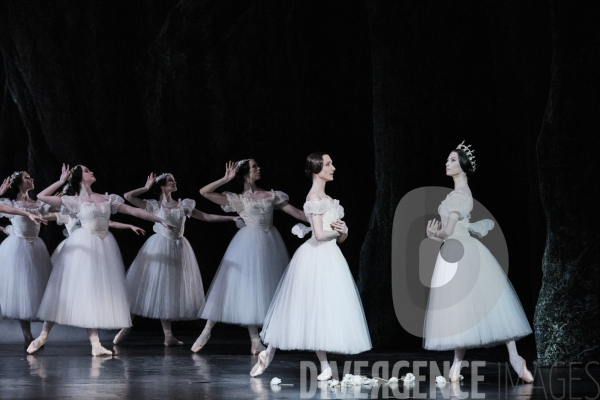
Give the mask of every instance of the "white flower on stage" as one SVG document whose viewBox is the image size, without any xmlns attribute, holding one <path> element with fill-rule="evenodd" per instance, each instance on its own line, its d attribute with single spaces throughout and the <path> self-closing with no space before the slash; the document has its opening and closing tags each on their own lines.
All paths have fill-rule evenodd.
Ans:
<svg viewBox="0 0 600 400">
<path fill-rule="evenodd" d="M 397 384 L 399 380 L 397 377 L 392 377 L 388 380 L 388 384 Z"/>
<path fill-rule="evenodd" d="M 444 377 L 442 376 L 437 376 L 436 379 L 436 383 L 439 384 L 446 384 L 446 381 Z"/>
<path fill-rule="evenodd" d="M 280 379 L 276 377 L 275 377 L 271 380 L 270 385 L 279 385 L 281 383 L 281 379 Z"/>
<path fill-rule="evenodd" d="M 333 379 L 328 382 L 329 387 L 334 387 L 340 385 L 340 382 L 337 380 Z"/>
<path fill-rule="evenodd" d="M 403 378 L 404 384 L 408 384 L 414 382 L 415 380 L 415 376 L 411 373 L 407 373 L 405 377 Z"/>
</svg>

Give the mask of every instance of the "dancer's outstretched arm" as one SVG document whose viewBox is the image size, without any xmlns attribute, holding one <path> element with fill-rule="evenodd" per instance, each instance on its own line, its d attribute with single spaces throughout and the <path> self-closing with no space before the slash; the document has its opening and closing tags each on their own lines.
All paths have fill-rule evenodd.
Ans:
<svg viewBox="0 0 600 400">
<path fill-rule="evenodd" d="M 174 232 L 179 232 L 179 228 L 156 216 L 139 208 L 135 208 L 124 204 L 120 204 L 117 208 L 118 212 L 136 217 L 142 219 L 161 224 L 170 230 Z"/>
<path fill-rule="evenodd" d="M 200 194 L 204 197 L 213 202 L 219 205 L 229 205 L 228 201 L 225 195 L 218 193 L 214 192 L 217 188 L 232 180 L 236 176 L 235 162 L 229 161 L 226 165 L 226 171 L 224 177 L 218 180 L 207 185 L 200 189 Z"/>
<path fill-rule="evenodd" d="M 140 195 L 149 191 L 154 183 L 156 179 L 156 175 L 152 172 L 147 178 L 146 184 L 142 187 L 128 192 L 123 195 L 125 199 L 139 208 L 144 209 L 146 208 L 146 202 L 139 198 Z"/>
<path fill-rule="evenodd" d="M 229 222 L 233 221 L 234 222 L 241 218 L 238 216 L 229 216 L 212 214 L 208 214 L 198 210 L 194 209 L 192 212 L 192 218 L 207 222 Z"/>
<path fill-rule="evenodd" d="M 70 171 L 69 166 L 63 163 L 62 168 L 61 175 L 58 181 L 48 187 L 41 192 L 37 195 L 37 199 L 58 209 L 62 206 L 62 197 L 52 195 L 60 188 L 65 185 L 70 175 Z"/>
<path fill-rule="evenodd" d="M 0 214 L 6 214 L 17 215 L 27 217 L 31 220 L 38 225 L 41 223 L 47 224 L 47 220 L 43 218 L 37 216 L 29 212 L 15 208 L 0 203 Z"/>
<path fill-rule="evenodd" d="M 130 224 L 126 224 L 113 221 L 109 221 L 109 228 L 125 230 L 125 229 L 129 229 L 136 233 L 138 235 L 142 234 L 144 237 L 145 233 L 145 230 L 136 226 Z"/>
<path fill-rule="evenodd" d="M 298 209 L 292 205 L 287 202 L 281 203 L 280 210 L 303 222 L 309 222 L 306 217 L 303 211 Z"/>
</svg>

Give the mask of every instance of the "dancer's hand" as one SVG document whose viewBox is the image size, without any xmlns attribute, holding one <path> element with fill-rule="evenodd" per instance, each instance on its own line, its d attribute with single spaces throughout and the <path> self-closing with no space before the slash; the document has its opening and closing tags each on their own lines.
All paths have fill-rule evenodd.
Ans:
<svg viewBox="0 0 600 400">
<path fill-rule="evenodd" d="M 47 220 L 46 220 L 31 213 L 28 213 L 28 215 L 29 219 L 35 223 L 37 225 L 39 225 L 39 223 L 43 223 L 43 224 L 47 225 Z"/>
<path fill-rule="evenodd" d="M 61 175 L 59 181 L 64 184 L 65 183 L 66 183 L 71 174 L 71 172 L 68 164 L 64 164 L 64 162 L 62 166 Z"/>
<path fill-rule="evenodd" d="M 427 225 L 426 232 L 427 236 L 431 238 L 435 236 L 435 235 L 441 228 L 441 223 L 440 221 L 436 221 L 436 219 L 432 219 L 434 220 L 429 220 Z"/>
<path fill-rule="evenodd" d="M 0 186 L 0 196 L 2 196 L 10 187 L 12 183 L 10 176 L 4 180 Z"/>
<path fill-rule="evenodd" d="M 338 219 L 331 224 L 331 228 L 336 231 L 341 235 L 348 234 L 348 228 L 343 220 L 339 219 Z"/>
<path fill-rule="evenodd" d="M 230 162 L 226 163 L 226 170 L 224 178 L 225 179 L 228 181 L 230 181 L 235 177 L 237 170 L 236 172 L 235 163 L 232 161 L 228 161 Z"/>
<path fill-rule="evenodd" d="M 150 190 L 156 180 L 156 174 L 152 173 L 147 177 L 147 180 L 145 186 L 146 190 Z"/>
<path fill-rule="evenodd" d="M 62 197 L 63 195 L 63 193 L 59 191 L 60 192 L 57 192 L 53 195 L 56 197 Z"/>
<path fill-rule="evenodd" d="M 145 230 L 136 226 L 131 225 L 130 228 L 130 229 L 138 235 L 146 236 L 145 235 Z"/>
<path fill-rule="evenodd" d="M 1 227 L 0 225 L 0 232 L 4 233 L 7 236 L 9 236 L 9 234 L 6 230 L 5 227 Z"/>
<path fill-rule="evenodd" d="M 173 225 L 168 223 L 168 222 L 163 220 L 161 223 L 162 225 L 171 231 L 175 233 L 179 233 L 179 228 Z"/>
</svg>

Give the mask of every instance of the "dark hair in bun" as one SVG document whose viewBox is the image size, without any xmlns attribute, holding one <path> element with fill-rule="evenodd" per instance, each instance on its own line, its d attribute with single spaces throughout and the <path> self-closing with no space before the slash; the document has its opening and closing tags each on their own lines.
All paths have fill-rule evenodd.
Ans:
<svg viewBox="0 0 600 400">
<path fill-rule="evenodd" d="M 457 153 L 458 157 L 458 160 L 461 168 L 466 174 L 469 179 L 475 171 L 474 171 L 472 163 L 465 152 L 464 150 L 458 149 L 452 150 Z"/>
<path fill-rule="evenodd" d="M 312 174 L 317 174 L 321 172 L 323 165 L 323 156 L 328 153 L 320 152 L 312 152 L 307 158 L 305 164 L 305 172 L 308 178 L 312 178 Z"/>
<path fill-rule="evenodd" d="M 79 194 L 81 188 L 80 184 L 82 180 L 83 171 L 81 165 L 77 165 L 71 169 L 71 174 L 67 181 L 67 184 L 63 187 L 62 191 L 63 195 L 73 196 Z"/>
</svg>

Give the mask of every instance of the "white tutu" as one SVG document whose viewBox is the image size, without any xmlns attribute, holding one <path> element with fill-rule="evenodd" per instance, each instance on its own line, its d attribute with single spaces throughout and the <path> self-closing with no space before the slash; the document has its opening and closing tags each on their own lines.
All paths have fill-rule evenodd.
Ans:
<svg viewBox="0 0 600 400">
<path fill-rule="evenodd" d="M 262 325 L 266 314 L 281 277 L 289 260 L 289 255 L 283 241 L 275 226 L 267 232 L 247 226 L 240 229 L 233 238 L 226 251 L 207 294 L 206 302 L 200 314 L 200 318 L 215 321 L 243 325 Z"/>
<path fill-rule="evenodd" d="M 204 292 L 199 267 L 192 248 L 186 238 L 174 241 L 157 234 L 150 237 L 140 250 L 136 258 L 127 273 L 126 284 L 131 304 L 130 309 L 132 314 L 158 319 L 184 320 L 197 319 L 199 311 L 204 302 Z"/>
<path fill-rule="evenodd" d="M 126 283 L 131 305 L 131 313 L 149 318 L 179 320 L 198 319 L 198 313 L 204 302 L 204 292 L 198 264 L 192 248 L 187 240 L 183 235 L 186 216 L 191 216 L 195 206 L 195 201 L 188 199 L 179 202 L 179 206 L 172 209 L 163 208 L 156 200 L 146 200 L 147 204 L 146 210 L 166 220 L 170 223 L 181 228 L 178 234 L 171 232 L 160 224 L 155 224 L 154 229 L 157 233 L 151 236 L 142 247 L 128 271 L 126 279 Z"/>
<path fill-rule="evenodd" d="M 11 235 L 3 241 L 0 247 L 0 303 L 5 318 L 37 321 L 37 314 L 52 268 L 48 251 L 43 241 L 37 237 L 32 243 L 21 237 Z"/>
<path fill-rule="evenodd" d="M 282 239 L 276 228 L 272 226 L 272 210 L 287 201 L 288 197 L 283 192 L 273 192 L 271 197 L 260 200 L 247 199 L 239 195 L 226 192 L 230 205 L 223 207 L 225 211 L 237 211 L 247 224 L 237 232 L 227 249 L 207 294 L 206 302 L 199 315 L 203 319 L 241 325 L 262 325 L 266 314 L 281 277 L 289 261 L 289 255 Z"/>
<path fill-rule="evenodd" d="M 82 228 L 73 231 L 55 257 L 55 262 L 38 314 L 40 319 L 67 325 L 89 328 L 118 329 L 131 326 L 131 322 L 124 278 L 124 266 L 118 246 L 112 234 L 108 232 L 108 218 L 123 201 L 118 195 L 107 196 L 107 202 L 98 204 L 79 202 L 77 197 L 63 196 L 62 200 L 68 212 L 75 214 L 82 224 Z"/>
<path fill-rule="evenodd" d="M 313 236 L 296 251 L 278 287 L 266 317 L 261 335 L 263 342 L 280 349 L 291 350 L 310 350 L 349 354 L 355 354 L 371 349 L 371 341 L 359 294 L 347 263 L 335 240 L 320 242 Z M 310 214 L 323 214 L 323 229 L 331 231 L 330 223 L 344 216 L 343 209 L 337 202 L 330 199 L 325 199 L 318 201 L 310 201 L 305 204 L 304 208 L 310 222 Z"/>
<path fill-rule="evenodd" d="M 43 241 L 38 236 L 41 227 L 27 217 L 7 214 L 3 215 L 11 219 L 11 225 L 5 227 L 9 235 L 0 246 L 0 303 L 5 318 L 37 321 L 37 314 L 52 268 L 48 251 Z M 44 216 L 50 207 L 39 201 L 25 204 L 0 198 L 1 202 L 13 207 L 28 211 L 39 216 Z"/>
<path fill-rule="evenodd" d="M 476 224 L 469 224 L 470 212 L 472 208 L 472 196 L 462 191 L 454 191 L 440 206 L 439 213 L 446 224 L 451 211 L 459 212 L 459 220 L 452 235 L 447 239 L 444 245 L 452 246 L 450 239 L 459 240 L 462 256 L 457 262 L 449 262 L 442 257 L 444 247 L 438 256 L 432 278 L 424 329 L 424 348 L 431 350 L 449 350 L 459 348 L 489 347 L 511 340 L 517 340 L 532 333 L 529 323 L 513 287 L 496 259 L 480 241 L 470 236 L 469 232 Z M 480 237 L 485 232 L 479 232 Z"/>
</svg>

